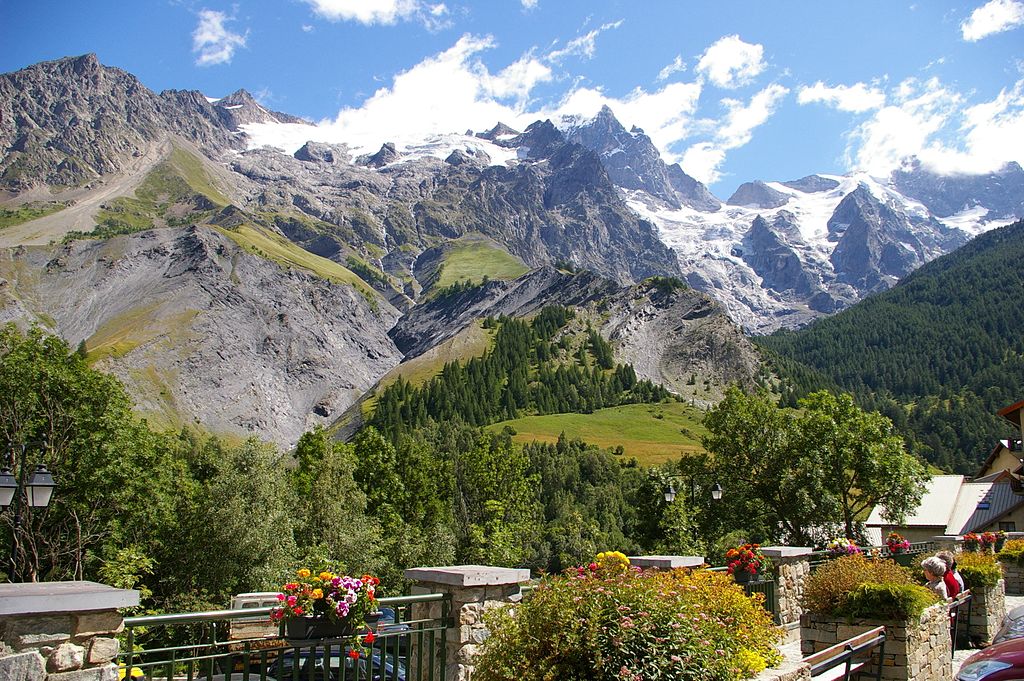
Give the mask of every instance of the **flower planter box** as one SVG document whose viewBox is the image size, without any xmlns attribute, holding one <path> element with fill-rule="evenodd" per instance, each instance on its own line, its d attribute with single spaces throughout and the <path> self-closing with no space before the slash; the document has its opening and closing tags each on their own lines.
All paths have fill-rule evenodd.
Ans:
<svg viewBox="0 0 1024 681">
<path fill-rule="evenodd" d="M 285 637 L 289 643 L 342 638 L 350 636 L 354 633 L 351 623 L 336 623 L 324 618 L 302 617 L 295 617 L 285 621 Z"/>
<path fill-rule="evenodd" d="M 866 619 L 848 619 L 806 613 L 801 616 L 801 650 L 805 657 L 879 626 L 885 626 L 887 635 L 882 663 L 881 678 L 903 681 L 947 681 L 953 677 L 949 620 L 945 604 L 936 604 L 923 612 L 919 621 L 905 621 Z M 874 678 L 878 670 L 873 660 L 862 669 L 862 678 Z"/>
</svg>

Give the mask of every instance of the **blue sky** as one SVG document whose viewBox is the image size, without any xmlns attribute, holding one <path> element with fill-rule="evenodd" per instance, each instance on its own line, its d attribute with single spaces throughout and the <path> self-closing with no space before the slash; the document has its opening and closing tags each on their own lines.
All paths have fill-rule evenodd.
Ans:
<svg viewBox="0 0 1024 681">
<path fill-rule="evenodd" d="M 590 116 L 603 104 L 609 104 L 625 126 L 642 126 L 666 156 L 725 198 L 744 180 L 788 180 L 815 172 L 840 173 L 860 168 L 882 176 L 913 154 L 941 172 L 983 172 L 1010 160 L 1024 162 L 1024 0 L 805 2 L 585 2 L 574 0 L 252 0 L 0 1 L 0 71 L 12 71 L 38 61 L 95 51 L 103 63 L 129 70 L 151 89 L 196 89 L 217 98 L 244 86 L 268 106 L 323 124 L 319 137 L 329 141 L 360 140 L 368 146 L 419 134 L 489 129 L 498 119 L 520 128 L 541 117 Z"/>
</svg>

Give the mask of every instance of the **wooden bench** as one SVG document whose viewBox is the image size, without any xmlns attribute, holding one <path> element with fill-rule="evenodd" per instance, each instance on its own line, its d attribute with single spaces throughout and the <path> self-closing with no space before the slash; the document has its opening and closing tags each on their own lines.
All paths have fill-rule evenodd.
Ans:
<svg viewBox="0 0 1024 681">
<path fill-rule="evenodd" d="M 840 679 L 848 681 L 870 663 L 870 651 L 876 647 L 880 647 L 876 679 L 881 679 L 881 663 L 886 636 L 885 627 L 880 626 L 804 658 L 804 662 L 810 665 L 811 677 L 820 681 L 834 681 Z M 868 655 L 862 659 L 853 659 L 865 653 Z"/>
</svg>

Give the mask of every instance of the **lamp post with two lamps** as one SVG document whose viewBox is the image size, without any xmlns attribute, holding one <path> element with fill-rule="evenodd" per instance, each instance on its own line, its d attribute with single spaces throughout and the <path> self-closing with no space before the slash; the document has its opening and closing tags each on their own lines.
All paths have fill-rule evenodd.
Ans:
<svg viewBox="0 0 1024 681">
<path fill-rule="evenodd" d="M 667 503 L 673 503 L 677 495 L 677 491 L 673 481 L 681 479 L 681 476 L 669 476 L 667 485 L 664 490 L 664 498 Z M 690 490 L 690 509 L 694 508 L 696 504 L 696 489 L 694 477 L 687 477 Z M 716 502 L 722 500 L 723 490 L 721 485 L 717 482 L 710 488 L 712 500 Z M 697 528 L 694 523 L 692 532 L 695 542 L 697 538 Z"/>
<path fill-rule="evenodd" d="M 19 578 L 18 563 L 18 554 L 21 546 L 20 537 L 24 508 L 43 508 L 49 505 L 56 483 L 53 476 L 44 463 L 36 463 L 33 471 L 28 475 L 27 453 L 30 445 L 41 445 L 41 451 L 45 454 L 47 447 L 45 442 L 33 443 L 9 443 L 0 473 L 0 507 L 13 513 L 9 580 L 14 581 Z M 15 463 L 15 453 L 20 447 L 20 455 Z M 13 469 L 17 465 L 17 476 Z"/>
</svg>

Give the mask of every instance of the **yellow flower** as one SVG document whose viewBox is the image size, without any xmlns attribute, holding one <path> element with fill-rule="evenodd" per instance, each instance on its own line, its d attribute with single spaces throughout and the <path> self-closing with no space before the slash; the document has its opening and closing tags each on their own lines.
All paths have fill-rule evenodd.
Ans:
<svg viewBox="0 0 1024 681">
<path fill-rule="evenodd" d="M 322 589 L 314 589 L 311 594 L 311 596 L 314 600 L 318 600 L 323 598 L 323 593 Z"/>
<path fill-rule="evenodd" d="M 333 579 L 333 574 L 329 572 L 323 571 L 318 576 L 320 580 L 325 582 Z"/>
<path fill-rule="evenodd" d="M 311 574 L 310 570 L 306 569 L 307 568 L 302 568 L 297 571 L 297 573 L 298 577 L 303 578 L 308 578 Z"/>
</svg>

